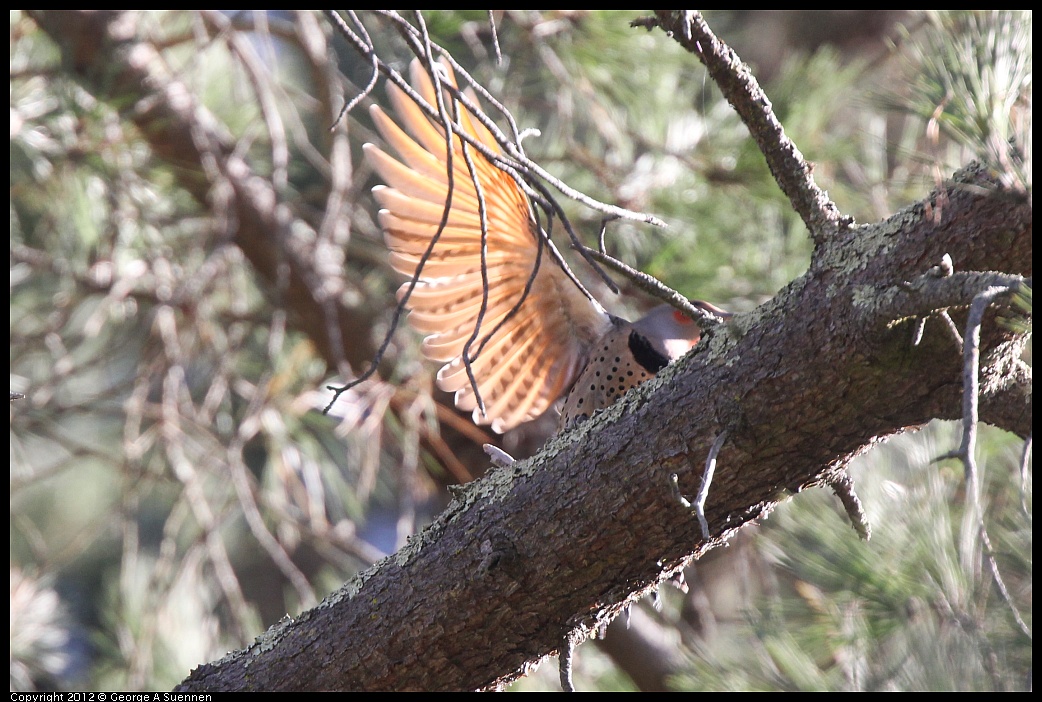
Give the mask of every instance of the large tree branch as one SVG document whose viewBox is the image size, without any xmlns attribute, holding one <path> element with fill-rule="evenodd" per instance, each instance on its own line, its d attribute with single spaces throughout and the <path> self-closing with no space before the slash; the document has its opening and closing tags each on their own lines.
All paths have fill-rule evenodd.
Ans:
<svg viewBox="0 0 1042 702">
<path fill-rule="evenodd" d="M 469 689 L 493 687 L 517 677 L 576 631 L 583 636 L 745 524 L 772 509 L 784 496 L 822 482 L 878 440 L 935 419 L 960 417 L 961 355 L 941 323 L 928 322 L 920 343 L 913 344 L 914 320 L 897 320 L 895 301 L 948 253 L 957 272 L 999 271 L 1009 276 L 1031 276 L 1031 200 L 1003 190 L 982 168 L 970 166 L 922 202 L 881 223 L 858 227 L 825 225 L 842 221 L 805 186 L 801 214 L 819 237 L 810 269 L 771 301 L 713 331 L 694 353 L 601 414 L 549 443 L 540 454 L 469 485 L 437 520 L 399 552 L 365 572 L 301 617 L 275 625 L 246 649 L 195 670 L 180 689 Z M 315 263 L 270 238 L 290 224 L 273 191 L 230 152 L 218 128 L 175 79 L 158 80 L 142 46 L 120 29 L 121 15 L 101 12 L 37 13 L 32 14 L 55 40 L 85 84 L 138 106 L 128 111 L 158 152 L 188 172 L 214 157 L 236 196 L 239 243 L 262 275 L 280 281 L 279 266 L 290 265 L 288 291 L 299 289 L 299 313 L 323 321 L 327 303 L 310 292 Z M 982 334 L 982 416 L 1020 435 L 1030 431 L 1030 378 L 1018 360 L 1022 339 L 990 320 Z M 728 431 L 706 507 L 712 537 L 703 539 L 698 522 L 676 497 L 669 476 L 677 473 L 684 493 L 695 493 L 708 449 L 723 429 Z M 963 279 L 967 288 L 929 289 L 930 303 L 913 307 L 917 313 L 969 305 L 975 286 Z M 333 342 L 327 323 L 303 324 L 327 346 Z M 350 313 L 337 304 L 338 327 L 350 328 Z M 199 184 L 199 198 L 206 199 L 209 185 Z M 108 68 L 101 81 L 94 65 Z"/>
<path fill-rule="evenodd" d="M 862 227 L 851 238 L 826 241 L 812 269 L 770 302 L 718 329 L 701 349 L 592 420 L 550 442 L 540 454 L 470 485 L 438 520 L 400 552 L 374 567 L 299 619 L 274 627 L 246 650 L 195 671 L 181 689 L 466 689 L 496 686 L 517 677 L 577 628 L 587 634 L 744 524 L 767 512 L 787 495 L 823 481 L 878 440 L 938 418 L 960 417 L 961 355 L 941 323 L 928 324 L 920 344 L 913 345 L 913 320 L 897 324 L 885 310 L 890 287 L 925 273 L 934 259 L 924 252 L 946 250 L 958 262 L 1030 275 L 1030 258 L 1008 253 L 1031 250 L 1031 210 L 1026 201 L 1010 200 L 980 168 L 969 167 L 925 201 L 881 224 Z M 675 499 L 668 476 L 678 473 L 683 490 L 694 493 L 708 448 L 722 428 L 729 429 L 706 510 L 713 538 L 702 540 L 697 520 Z M 991 322 L 985 329 L 986 375 L 999 372 L 1018 351 L 1018 338 Z M 1010 421 L 1004 428 L 1023 434 L 1030 431 L 1030 407 L 993 415 Z M 970 300 L 954 292 L 939 307 L 965 306 Z M 1030 388 L 1012 381 L 1022 397 Z"/>
</svg>

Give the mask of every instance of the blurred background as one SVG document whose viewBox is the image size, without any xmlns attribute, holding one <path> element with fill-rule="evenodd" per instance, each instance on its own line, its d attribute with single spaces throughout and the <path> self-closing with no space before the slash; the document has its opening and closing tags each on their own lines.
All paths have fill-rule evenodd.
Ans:
<svg viewBox="0 0 1042 702">
<path fill-rule="evenodd" d="M 245 645 L 275 621 L 313 606 L 352 575 L 392 552 L 448 504 L 447 487 L 479 476 L 489 467 L 479 446 L 490 439 L 519 458 L 534 453 L 555 427 L 551 417 L 497 438 L 476 428 L 433 388 L 434 367 L 419 356 L 417 335 L 399 327 L 375 377 L 341 397 L 327 415 L 328 386 L 364 371 L 389 329 L 399 279 L 387 265 L 360 145 L 377 139 L 364 107 L 385 100 L 383 82 L 339 123 L 340 109 L 370 82 L 372 65 L 344 42 L 320 13 L 137 12 L 126 16 L 134 39 L 156 49 L 155 73 L 180 82 L 211 111 L 237 154 L 285 203 L 284 238 L 264 252 L 243 245 L 219 178 L 200 190 L 181 165 L 162 158 L 127 106 L 74 79 L 50 36 L 26 14 L 11 12 L 11 390 L 26 396 L 11 402 L 11 689 L 168 690 L 196 666 Z M 1001 595 L 981 555 L 976 523 L 965 514 L 962 465 L 933 459 L 959 446 L 958 426 L 938 422 L 875 447 L 854 464 L 853 475 L 875 531 L 870 543 L 858 540 L 835 497 L 821 490 L 803 493 L 688 569 L 689 592 L 667 589 L 577 651 L 574 667 L 578 689 L 787 690 L 1022 690 L 1031 688 L 1031 447 L 1001 431 L 984 428 L 979 452 L 985 519 L 1008 593 Z M 605 234 L 609 252 L 686 294 L 741 312 L 762 303 L 805 270 L 811 253 L 807 232 L 774 184 L 754 143 L 698 63 L 661 32 L 628 27 L 637 11 L 496 11 L 499 64 L 486 11 L 426 13 L 428 32 L 514 114 L 520 127 L 540 130 L 523 142 L 528 155 L 565 182 L 599 200 L 667 219 L 667 229 L 616 221 Z M 864 222 L 879 220 L 920 199 L 960 165 L 982 158 L 1030 188 L 1031 12 L 923 13 L 904 11 L 722 11 L 705 14 L 710 26 L 751 65 L 781 121 L 841 210 Z M 387 16 L 359 16 L 380 57 L 403 71 L 412 56 Z M 300 302 L 278 264 L 285 249 L 300 245 L 314 263 L 313 306 Z M 631 288 L 614 297 L 573 257 L 573 267 L 613 313 L 631 317 L 653 304 Z M 560 197 L 569 217 L 586 241 L 595 242 L 602 215 Z M 316 334 L 330 306 L 343 311 L 349 330 L 336 345 Z M 556 666 L 548 662 L 515 689 L 559 689 Z M 1024 153 L 1023 165 L 1000 162 L 1010 140 Z M 257 273 L 263 256 L 274 257 L 274 278 Z"/>
</svg>

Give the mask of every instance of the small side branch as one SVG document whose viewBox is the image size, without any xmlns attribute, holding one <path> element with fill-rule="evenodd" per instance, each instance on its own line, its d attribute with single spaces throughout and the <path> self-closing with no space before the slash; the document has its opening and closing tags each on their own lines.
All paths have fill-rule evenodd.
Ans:
<svg viewBox="0 0 1042 702">
<path fill-rule="evenodd" d="M 714 324 L 718 324 L 723 320 L 709 312 L 692 304 L 688 299 L 652 276 L 635 269 L 602 251 L 595 250 L 588 247 L 583 247 L 583 253 L 587 256 L 602 264 L 623 276 L 643 291 L 669 304 L 683 312 L 705 329 Z"/>
<path fill-rule="evenodd" d="M 808 228 L 814 241 L 820 243 L 853 224 L 853 219 L 842 214 L 824 191 L 817 186 L 811 173 L 812 169 L 794 143 L 787 137 L 781 124 L 774 113 L 770 101 L 750 71 L 733 50 L 721 41 L 711 30 L 699 12 L 658 10 L 653 17 L 633 23 L 650 28 L 656 23 L 686 49 L 701 59 L 715 83 L 746 125 L 764 156 L 774 178 Z"/>
<path fill-rule="evenodd" d="M 963 433 L 960 447 L 940 459 L 957 458 L 963 463 L 966 482 L 966 504 L 976 522 L 985 557 L 994 582 L 1018 627 L 1025 636 L 1031 639 L 1032 634 L 1012 598 L 998 568 L 991 541 L 986 529 L 980 504 L 978 467 L 976 463 L 975 452 L 979 421 L 980 351 L 981 329 L 984 315 L 988 307 L 1000 298 L 1011 295 L 1019 288 L 1017 284 L 991 286 L 976 295 L 971 304 L 967 322 L 963 352 Z"/>
<path fill-rule="evenodd" d="M 714 441 L 707 457 L 701 485 L 693 502 L 684 497 L 679 488 L 678 477 L 675 473 L 670 475 L 671 487 L 675 496 L 682 505 L 695 513 L 701 527 L 703 538 L 707 540 L 711 537 L 708 521 L 705 515 L 705 505 L 712 480 L 715 472 L 717 457 L 728 435 L 728 429 L 723 429 Z"/>
<path fill-rule="evenodd" d="M 579 636 L 577 630 L 573 630 L 564 637 L 559 652 L 559 673 L 561 685 L 564 692 L 575 692 L 572 674 L 572 664 L 575 650 Z"/>
<path fill-rule="evenodd" d="M 354 11 L 348 9 L 347 14 L 351 19 L 357 31 L 358 42 L 355 46 L 361 53 L 369 58 L 372 69 L 371 76 L 368 83 L 354 98 L 345 102 L 336 119 L 330 127 L 331 131 L 366 97 L 372 93 L 378 81 L 379 73 L 379 60 L 370 36 Z M 338 28 L 341 33 L 346 33 L 351 31 L 344 20 L 333 10 L 322 11 L 330 21 Z"/>
<path fill-rule="evenodd" d="M 896 285 L 884 291 L 879 297 L 879 306 L 872 310 L 873 317 L 891 320 L 901 320 L 916 317 L 928 317 L 949 308 L 969 306 L 982 290 L 995 287 L 1012 292 L 1030 284 L 1030 280 L 1018 275 L 993 272 L 957 272 L 945 277 L 937 277 L 929 271 L 913 280 Z"/>
<path fill-rule="evenodd" d="M 843 469 L 841 473 L 828 483 L 843 505 L 850 520 L 851 524 L 862 540 L 867 541 L 871 539 L 871 527 L 862 503 L 855 491 L 853 481 L 847 469 Z"/>
<path fill-rule="evenodd" d="M 963 434 L 960 448 L 941 458 L 958 458 L 963 461 L 969 489 L 967 499 L 977 500 L 977 472 L 974 454 L 979 420 L 978 411 L 980 378 L 979 377 L 981 328 L 984 314 L 988 307 L 998 298 L 1010 295 L 1018 289 L 1019 281 L 1009 285 L 997 285 L 989 287 L 975 296 L 971 304 L 964 341 L 963 358 Z"/>
</svg>

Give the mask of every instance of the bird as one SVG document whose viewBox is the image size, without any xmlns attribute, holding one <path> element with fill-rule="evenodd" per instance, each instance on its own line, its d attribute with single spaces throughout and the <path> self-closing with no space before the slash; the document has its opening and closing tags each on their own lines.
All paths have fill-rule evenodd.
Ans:
<svg viewBox="0 0 1042 702">
<path fill-rule="evenodd" d="M 698 323 L 670 305 L 659 305 L 633 323 L 611 314 L 559 262 L 560 254 L 538 225 L 531 201 L 512 176 L 496 167 L 480 152 L 453 133 L 450 169 L 444 126 L 430 118 L 399 86 L 388 82 L 387 92 L 398 121 L 377 105 L 370 106 L 370 116 L 383 139 L 399 158 L 371 142 L 362 145 L 366 159 L 383 183 L 372 190 L 392 269 L 411 278 L 398 289 L 399 302 L 406 297 L 409 325 L 425 336 L 421 349 L 426 359 L 443 364 L 435 377 L 438 387 L 453 394 L 456 408 L 470 412 L 474 422 L 502 433 L 559 407 L 561 428 L 568 428 L 605 407 L 693 348 L 702 336 Z M 448 113 L 459 129 L 497 155 L 503 152 L 492 133 L 463 102 L 442 89 Z M 438 114 L 435 86 L 418 58 L 410 64 L 410 84 Z M 458 87 L 451 67 L 445 60 L 435 65 L 445 84 Z M 691 301 L 701 309 L 724 319 L 732 315 L 708 302 Z M 464 92 L 472 106 L 479 102 L 470 89 Z"/>
</svg>

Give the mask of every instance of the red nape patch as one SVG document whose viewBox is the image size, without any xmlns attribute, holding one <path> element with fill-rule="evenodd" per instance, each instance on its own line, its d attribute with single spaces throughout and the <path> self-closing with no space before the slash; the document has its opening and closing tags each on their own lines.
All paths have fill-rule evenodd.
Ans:
<svg viewBox="0 0 1042 702">
<path fill-rule="evenodd" d="M 673 309 L 673 315 L 675 320 L 678 324 L 685 325 L 691 324 L 693 321 L 689 317 L 679 310 Z"/>
</svg>

